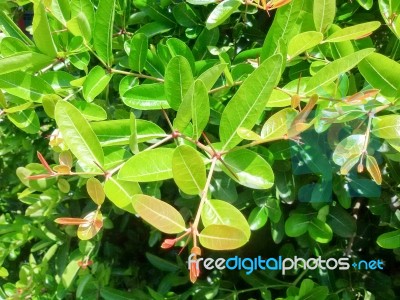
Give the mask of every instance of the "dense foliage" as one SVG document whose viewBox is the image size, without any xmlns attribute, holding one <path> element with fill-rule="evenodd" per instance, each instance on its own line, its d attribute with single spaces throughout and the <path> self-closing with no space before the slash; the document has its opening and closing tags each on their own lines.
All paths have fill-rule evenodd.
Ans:
<svg viewBox="0 0 400 300">
<path fill-rule="evenodd" d="M 400 202 L 398 197 L 400 180 L 400 117 L 398 113 L 400 94 L 400 2 L 395 0 L 276 0 L 268 1 L 214 0 L 162 1 L 148 0 L 5 0 L 0 2 L 0 293 L 2 299 L 295 299 L 394 299 L 400 292 Z M 235 257 L 247 258 L 349 258 L 350 263 L 375 260 L 384 262 L 383 268 L 364 267 L 345 270 L 321 268 L 288 270 L 285 274 L 278 270 L 208 270 L 195 264 L 202 258 Z M 193 262 L 188 268 L 187 261 L 189 254 Z"/>
</svg>

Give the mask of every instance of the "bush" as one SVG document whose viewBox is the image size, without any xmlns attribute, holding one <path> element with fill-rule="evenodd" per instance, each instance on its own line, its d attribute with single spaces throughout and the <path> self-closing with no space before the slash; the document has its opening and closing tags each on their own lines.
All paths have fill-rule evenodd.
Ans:
<svg viewBox="0 0 400 300">
<path fill-rule="evenodd" d="M 7 299 L 309 299 L 395 299 L 399 292 L 400 205 L 398 197 L 400 149 L 400 117 L 397 113 L 400 93 L 399 6 L 396 1 L 316 1 L 308 0 L 242 1 L 238 0 L 208 1 L 99 0 L 43 1 L 2 2 L 0 16 L 0 129 L 1 203 L 0 232 L 0 297 Z M 212 261 L 218 266 L 218 258 L 237 264 L 236 270 L 208 268 Z M 288 268 L 289 259 L 299 260 L 298 268 Z M 273 265 L 281 259 L 284 268 Z"/>
</svg>

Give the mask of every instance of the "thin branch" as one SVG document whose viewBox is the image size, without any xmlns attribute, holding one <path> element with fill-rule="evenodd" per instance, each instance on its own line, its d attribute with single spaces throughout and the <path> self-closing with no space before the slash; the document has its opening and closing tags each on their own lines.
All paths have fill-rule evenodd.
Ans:
<svg viewBox="0 0 400 300">
<path fill-rule="evenodd" d="M 147 79 L 159 82 L 164 82 L 164 79 L 151 76 L 143 74 L 130 72 L 128 71 L 119 70 L 111 68 L 110 71 L 111 73 L 115 73 L 124 75 L 131 76 L 139 78 Z"/>
</svg>

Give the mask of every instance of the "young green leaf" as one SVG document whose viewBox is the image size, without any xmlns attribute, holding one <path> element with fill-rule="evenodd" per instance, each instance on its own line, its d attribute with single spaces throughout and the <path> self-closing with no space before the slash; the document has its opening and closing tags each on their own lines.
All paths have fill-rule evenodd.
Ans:
<svg viewBox="0 0 400 300">
<path fill-rule="evenodd" d="M 102 205 L 105 199 L 105 195 L 103 186 L 99 180 L 95 178 L 89 178 L 86 184 L 87 191 L 91 199 L 98 205 Z"/>
<path fill-rule="evenodd" d="M 102 215 L 100 211 L 96 210 L 88 214 L 83 219 L 88 221 L 88 223 L 80 224 L 78 228 L 77 235 L 79 239 L 84 240 L 88 240 L 94 237 L 100 230 L 103 226 L 103 219 Z"/>
<path fill-rule="evenodd" d="M 293 58 L 309 49 L 311 49 L 318 45 L 323 39 L 323 34 L 320 32 L 312 31 L 308 31 L 299 34 L 295 36 L 289 41 L 287 51 L 288 60 L 291 60 Z"/>
<path fill-rule="evenodd" d="M 132 197 L 136 194 L 141 194 L 142 192 L 140 187 L 138 183 L 134 182 L 125 181 L 116 179 L 115 176 L 110 178 L 105 182 L 104 189 L 106 195 L 108 199 L 109 199 L 118 207 L 133 214 L 135 212 L 133 208 L 133 202 Z"/>
<path fill-rule="evenodd" d="M 166 148 L 158 148 L 145 151 L 141 152 L 137 154 L 128 160 L 121 169 L 118 174 L 118 179 L 122 180 L 138 182 L 147 182 L 158 181 L 168 179 L 173 177 L 172 168 L 172 161 L 173 157 L 174 149 Z"/>
<path fill-rule="evenodd" d="M 336 0 L 314 0 L 313 11 L 313 16 L 315 27 L 317 30 L 323 33 L 331 26 L 335 17 L 336 11 Z"/>
<path fill-rule="evenodd" d="M 400 115 L 391 114 L 390 115 L 386 115 L 377 117 L 373 119 L 373 128 L 371 131 L 371 133 L 378 137 L 386 139 L 397 139 L 399 138 L 400 126 Z"/>
<path fill-rule="evenodd" d="M 200 194 L 204 188 L 206 181 L 206 169 L 203 161 L 201 157 L 197 151 L 191 147 L 186 145 L 179 145 L 174 151 L 172 159 L 172 170 L 174 181 L 183 192 L 190 195 L 196 195 Z"/>
<path fill-rule="evenodd" d="M 281 55 L 274 55 L 262 63 L 243 83 L 227 105 L 221 116 L 220 131 L 220 140 L 224 144 L 223 149 L 230 149 L 237 145 L 241 140 L 236 131 L 241 127 L 251 129 L 255 124 L 265 106 L 268 101 L 273 89 L 279 81 L 282 59 Z"/>
<path fill-rule="evenodd" d="M 97 55 L 110 67 L 113 59 L 112 46 L 112 36 L 113 32 L 114 20 L 115 0 L 99 0 L 98 8 L 95 17 L 95 22 L 93 36 L 94 41 L 94 45 Z"/>
<path fill-rule="evenodd" d="M 218 4 L 211 13 L 207 19 L 206 24 L 206 28 L 210 30 L 220 25 L 234 13 L 242 3 L 240 0 L 224 0 Z"/>
<path fill-rule="evenodd" d="M 224 156 L 223 160 L 229 168 L 228 170 L 222 163 L 221 167 L 224 172 L 233 179 L 243 185 L 255 189 L 268 189 L 272 187 L 274 182 L 274 174 L 269 164 L 260 156 L 254 152 L 246 149 L 242 149 L 236 151 L 230 152 Z M 232 176 L 231 172 L 234 172 L 236 176 Z"/>
<path fill-rule="evenodd" d="M 337 165 L 342 166 L 350 159 L 354 159 L 355 156 L 361 155 L 362 150 L 364 146 L 365 140 L 365 135 L 359 134 L 355 135 L 351 135 L 342 140 L 336 147 L 332 157 L 333 160 Z"/>
<path fill-rule="evenodd" d="M 360 62 L 358 67 L 360 72 L 367 81 L 373 87 L 380 90 L 381 94 L 387 97 L 392 97 L 396 96 L 399 92 L 400 88 L 400 78 L 396 75 L 400 70 L 400 64 L 384 55 L 377 53 L 373 53 Z"/>
<path fill-rule="evenodd" d="M 38 49 L 43 53 L 54 59 L 57 55 L 57 49 L 53 39 L 53 36 L 49 24 L 43 1 L 34 1 L 34 14 L 32 27 L 33 31 L 33 38 Z"/>
<path fill-rule="evenodd" d="M 250 228 L 248 223 L 243 215 L 236 207 L 229 203 L 225 201 L 219 200 L 209 200 L 205 202 L 205 203 L 201 212 L 201 219 L 204 226 L 205 227 L 215 224 L 218 225 L 225 225 L 237 228 L 243 231 L 248 239 L 250 238 Z"/>
<path fill-rule="evenodd" d="M 68 21 L 67 21 L 66 25 L 68 29 L 73 35 L 77 36 L 81 36 L 88 45 L 92 37 L 92 31 L 90 27 L 90 24 L 87 18 L 83 12 L 79 12 L 77 15 Z"/>
<path fill-rule="evenodd" d="M 247 236 L 242 230 L 235 227 L 224 225 L 219 225 L 213 224 L 204 228 L 200 233 L 199 238 L 201 245 L 209 249 L 216 250 L 230 250 L 239 248 L 245 244 L 248 240 Z"/>
<path fill-rule="evenodd" d="M 173 207 L 167 203 L 163 201 L 157 199 L 146 195 L 133 195 L 133 206 L 138 215 L 152 226 L 165 233 L 172 234 L 179 233 L 185 230 L 185 223 L 183 218 L 181 214 Z"/>
<path fill-rule="evenodd" d="M 339 42 L 357 39 L 370 34 L 374 31 L 379 28 L 381 24 L 380 23 L 379 21 L 373 21 L 371 22 L 363 23 L 337 30 L 327 38 L 324 42 Z"/>
<path fill-rule="evenodd" d="M 374 51 L 371 47 L 366 49 L 360 50 L 344 57 L 336 60 L 330 63 L 317 72 L 308 82 L 305 92 L 310 93 L 314 91 L 318 88 L 332 82 L 338 78 L 341 74 L 348 71 L 353 68 Z"/>
<path fill-rule="evenodd" d="M 287 134 L 290 127 L 293 121 L 297 114 L 297 111 L 291 108 L 285 108 L 276 113 L 269 118 L 265 123 L 262 128 L 261 133 L 261 138 L 266 140 L 270 140 L 278 138 L 283 138 Z"/>
<path fill-rule="evenodd" d="M 91 69 L 84 82 L 83 87 L 83 95 L 85 99 L 89 102 L 91 102 L 107 87 L 109 82 L 111 79 L 112 75 L 107 73 L 106 72 L 103 68 L 99 66 L 96 66 L 92 69 Z"/>
<path fill-rule="evenodd" d="M 192 120 L 193 130 L 193 137 L 197 140 L 201 135 L 209 120 L 210 112 L 209 100 L 207 91 L 205 86 L 202 81 L 196 80 L 189 89 L 184 96 L 181 104 L 178 109 L 176 117 L 174 121 L 174 127 L 180 131 L 183 132 L 190 122 Z"/>
<path fill-rule="evenodd" d="M 379 185 L 383 184 L 382 183 L 382 177 L 381 172 L 376 160 L 373 156 L 367 155 L 366 160 L 366 166 L 367 170 L 370 174 L 374 181 Z"/>
<path fill-rule="evenodd" d="M 65 101 L 60 101 L 56 103 L 55 112 L 55 120 L 64 139 L 64 141 L 68 146 L 72 153 L 81 161 L 88 165 L 94 166 L 94 161 L 101 166 L 104 161 L 104 155 L 99 141 L 97 137 L 94 133 L 86 119 L 82 115 L 77 108 L 76 108 L 71 104 Z"/>
<path fill-rule="evenodd" d="M 130 52 L 128 58 L 129 63 L 129 67 L 134 71 L 138 72 L 142 72 L 144 68 L 146 61 L 147 57 L 148 45 L 148 40 L 147 36 L 142 33 L 138 33 L 140 34 L 135 34 L 132 38 L 130 42 Z"/>
<path fill-rule="evenodd" d="M 172 58 L 169 62 L 166 69 L 165 74 L 165 95 L 168 102 L 171 108 L 177 111 L 186 93 L 194 82 L 192 73 L 190 65 L 186 58 L 179 55 Z"/>
</svg>

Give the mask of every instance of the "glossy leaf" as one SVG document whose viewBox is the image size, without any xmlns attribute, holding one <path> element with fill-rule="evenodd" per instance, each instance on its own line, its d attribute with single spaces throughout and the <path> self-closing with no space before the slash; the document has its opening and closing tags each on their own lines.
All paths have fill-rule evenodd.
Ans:
<svg viewBox="0 0 400 300">
<path fill-rule="evenodd" d="M 313 218 L 310 223 L 308 227 L 308 231 L 310 235 L 313 239 L 319 243 L 328 243 L 332 238 L 333 234 L 332 230 L 329 225 L 316 218 Z"/>
<path fill-rule="evenodd" d="M 387 232 L 380 235 L 377 240 L 377 244 L 381 247 L 385 249 L 395 249 L 400 248 L 400 230 L 394 230 L 396 231 Z"/>
<path fill-rule="evenodd" d="M 163 201 L 157 199 L 146 195 L 133 195 L 133 206 L 138 215 L 147 222 L 154 227 L 163 232 L 170 234 L 179 233 L 185 230 L 185 223 L 181 214 L 173 207 L 167 203 Z"/>
<path fill-rule="evenodd" d="M 382 183 L 382 177 L 380 169 L 378 164 L 376 160 L 373 156 L 367 155 L 366 160 L 366 166 L 367 170 L 370 174 L 373 180 L 379 185 L 383 184 Z"/>
<path fill-rule="evenodd" d="M 267 210 L 263 207 L 254 207 L 249 216 L 248 221 L 251 230 L 254 231 L 264 227 L 267 222 L 268 218 L 268 210 Z"/>
<path fill-rule="evenodd" d="M 89 43 L 92 37 L 92 32 L 90 26 L 90 24 L 86 16 L 83 12 L 79 12 L 76 16 L 69 20 L 66 25 L 68 29 L 72 34 L 76 36 L 80 36 L 84 39 L 86 43 Z"/>
<path fill-rule="evenodd" d="M 346 238 L 350 238 L 356 233 L 357 227 L 355 218 L 348 212 L 339 206 L 329 206 L 329 213 L 326 220 L 327 224 L 331 227 L 333 232 L 338 236 Z"/>
<path fill-rule="evenodd" d="M 261 138 L 265 140 L 270 140 L 278 138 L 283 138 L 287 134 L 290 127 L 293 121 L 297 114 L 297 111 L 291 108 L 285 108 L 276 113 L 269 118 L 265 123 L 262 128 L 261 133 Z"/>
<path fill-rule="evenodd" d="M 27 45 L 33 45 L 33 43 L 22 31 L 12 19 L 2 10 L 0 10 L 0 25 L 2 29 L 2 31 L 6 33 L 10 36 L 18 39 L 22 41 Z"/>
<path fill-rule="evenodd" d="M 366 35 L 368 35 L 380 27 L 380 25 L 381 25 L 379 21 L 373 21 L 371 22 L 363 23 L 337 30 L 327 38 L 324 42 L 339 42 L 351 40 L 360 38 Z"/>
<path fill-rule="evenodd" d="M 338 165 L 341 166 L 347 162 L 345 161 L 347 161 L 357 155 L 360 155 L 364 146 L 365 139 L 365 135 L 357 134 L 359 135 L 353 135 L 349 136 L 344 139 L 337 145 L 332 157 L 334 162 Z"/>
<path fill-rule="evenodd" d="M 79 225 L 77 233 L 78 238 L 82 240 L 88 240 L 94 237 L 100 230 L 103 226 L 103 219 L 102 215 L 100 211 L 96 210 L 88 214 L 83 218 L 89 222 Z"/>
<path fill-rule="evenodd" d="M 311 49 L 318 45 L 323 39 L 323 34 L 320 32 L 313 31 L 309 31 L 307 32 L 303 32 L 295 36 L 289 41 L 287 50 L 288 60 L 290 60 L 293 58 L 309 49 Z"/>
<path fill-rule="evenodd" d="M 39 132 L 40 130 L 40 122 L 38 117 L 35 111 L 31 109 L 26 109 L 21 111 L 13 113 L 8 113 L 7 116 L 10 121 L 17 127 L 27 133 L 31 134 L 35 134 Z"/>
<path fill-rule="evenodd" d="M 101 121 L 107 119 L 107 112 L 100 106 L 96 104 L 87 102 L 82 100 L 75 100 L 70 103 L 73 104 L 82 114 L 87 120 L 94 121 Z M 45 97 L 44 100 L 46 99 Z"/>
<path fill-rule="evenodd" d="M 380 11 L 383 18 L 391 31 L 396 35 L 399 40 L 400 37 L 400 31 L 399 20 L 400 20 L 399 16 L 400 8 L 399 3 L 395 0 L 378 0 L 379 6 Z"/>
<path fill-rule="evenodd" d="M 251 129 L 257 121 L 258 117 L 268 101 L 273 89 L 276 85 L 280 77 L 280 71 L 282 59 L 281 55 L 275 55 L 262 63 L 243 83 L 227 105 L 221 116 L 220 133 L 220 138 L 224 149 L 230 149 L 239 143 L 241 139 L 236 132 L 240 127 Z"/>
<path fill-rule="evenodd" d="M 141 194 L 142 192 L 140 187 L 138 183 L 134 182 L 130 182 L 117 179 L 115 177 L 111 177 L 105 182 L 104 189 L 107 198 L 111 200 L 116 206 L 122 209 L 131 213 L 135 213 L 133 206 L 133 196 L 136 194 Z"/>
<path fill-rule="evenodd" d="M 47 17 L 43 1 L 34 1 L 34 15 L 32 27 L 33 31 L 33 37 L 36 45 L 39 50 L 50 57 L 56 58 L 57 54 L 57 50 L 53 38 Z"/>
<path fill-rule="evenodd" d="M 105 194 L 103 186 L 99 180 L 95 178 L 89 178 L 86 184 L 87 191 L 91 199 L 98 205 L 102 205 L 105 199 Z"/>
<path fill-rule="evenodd" d="M 310 217 L 305 214 L 293 214 L 286 219 L 285 226 L 285 230 L 286 234 L 290 237 L 297 237 L 302 235 L 307 232 L 310 221 Z"/>
<path fill-rule="evenodd" d="M 208 17 L 206 23 L 206 28 L 208 29 L 212 29 L 220 25 L 234 13 L 242 3 L 240 0 L 224 0 L 221 2 L 216 6 Z"/>
<path fill-rule="evenodd" d="M 86 164 L 94 167 L 94 162 L 102 165 L 104 161 L 104 155 L 99 141 L 97 137 L 94 133 L 89 124 L 79 111 L 79 110 L 69 103 L 65 101 L 60 101 L 56 104 L 55 111 L 55 120 L 64 139 L 64 141 L 68 146 L 71 151 L 78 159 Z"/>
<path fill-rule="evenodd" d="M 336 0 L 324 0 L 320 1 L 318 0 L 314 0 L 313 11 L 313 16 L 315 28 L 319 31 L 323 33 L 331 26 L 335 17 L 336 11 Z"/>
<path fill-rule="evenodd" d="M 177 111 L 186 93 L 189 89 L 193 83 L 193 77 L 190 65 L 186 58 L 179 55 L 172 58 L 169 62 L 166 69 L 165 74 L 165 95 L 170 107 Z"/>
<path fill-rule="evenodd" d="M 245 233 L 241 230 L 235 227 L 231 227 L 226 225 L 217 225 L 213 224 L 208 226 L 201 231 L 199 238 L 201 245 L 209 249 L 216 250 L 229 250 L 236 249 L 244 245 L 248 240 Z"/>
<path fill-rule="evenodd" d="M 217 225 L 225 225 L 239 229 L 243 231 L 248 239 L 250 238 L 250 228 L 248 223 L 243 215 L 236 207 L 229 203 L 225 201 L 219 200 L 207 200 L 205 203 L 201 212 L 201 218 L 204 228 L 214 224 Z"/>
<path fill-rule="evenodd" d="M 112 48 L 112 39 L 114 18 L 115 0 L 99 0 L 98 8 L 96 12 L 94 30 L 93 34 L 94 44 L 95 49 L 99 57 L 109 66 L 110 66 L 113 59 Z"/>
<path fill-rule="evenodd" d="M 107 87 L 109 82 L 111 79 L 111 75 L 106 73 L 106 72 L 103 68 L 99 66 L 96 66 L 92 69 L 91 69 L 83 84 L 83 95 L 85 99 L 89 102 L 91 102 Z"/>
<path fill-rule="evenodd" d="M 55 59 L 39 53 L 33 52 L 23 51 L 25 52 L 19 52 L 12 55 L 6 57 L 0 58 L 0 75 L 10 73 L 15 71 L 19 71 L 29 69 L 33 71 L 37 71 L 51 64 Z"/>
<path fill-rule="evenodd" d="M 400 116 L 398 115 L 397 115 L 392 114 L 388 115 L 377 117 L 373 119 L 373 128 L 371 131 L 374 135 L 381 138 L 390 139 L 395 139 L 399 138 L 400 134 Z"/>
<path fill-rule="evenodd" d="M 173 177 L 172 168 L 172 161 L 173 157 L 174 149 L 166 148 L 157 148 L 154 149 L 138 153 L 127 161 L 121 169 L 118 174 L 118 179 L 122 180 L 140 182 L 149 182 L 163 180 L 168 179 Z"/>
<path fill-rule="evenodd" d="M 270 166 L 262 157 L 255 153 L 251 151 L 246 149 L 234 151 L 225 155 L 223 159 L 225 163 L 229 168 L 229 171 L 223 164 L 221 167 L 227 175 L 236 181 L 245 186 L 255 189 L 267 189 L 271 188 L 274 183 L 274 174 Z M 236 176 L 231 175 L 231 171 L 235 173 Z"/>
<path fill-rule="evenodd" d="M 373 53 L 366 58 L 360 62 L 359 67 L 360 72 L 363 76 L 368 82 L 373 87 L 380 90 L 381 94 L 388 97 L 393 97 L 397 95 L 400 89 L 400 78 L 396 75 L 400 70 L 400 64 L 393 60 L 381 54 L 377 53 Z"/>
<path fill-rule="evenodd" d="M 204 84 L 206 88 L 207 92 L 208 91 L 212 88 L 219 78 L 226 67 L 226 64 L 218 64 L 208 69 L 201 74 L 197 77 L 197 80 L 201 80 Z"/>
<path fill-rule="evenodd" d="M 203 160 L 197 151 L 191 147 L 186 145 L 179 145 L 174 151 L 172 159 L 172 171 L 174 180 L 178 187 L 185 193 L 191 195 L 196 195 L 200 194 L 204 188 L 206 181 L 206 169 Z"/>
<path fill-rule="evenodd" d="M 342 58 L 336 60 L 330 63 L 317 72 L 308 82 L 306 89 L 306 92 L 309 93 L 316 90 L 318 87 L 323 86 L 334 81 L 343 73 L 348 71 L 353 68 L 374 51 L 375 49 L 367 48 L 348 55 Z"/>
<path fill-rule="evenodd" d="M 207 91 L 205 86 L 202 81 L 196 80 L 189 89 L 184 96 L 178 110 L 176 117 L 174 121 L 174 127 L 178 130 L 182 132 L 184 131 L 188 124 L 192 121 L 193 129 L 193 137 L 197 140 L 201 135 L 209 120 L 210 112 L 209 100 Z"/>
<path fill-rule="evenodd" d="M 130 50 L 128 58 L 130 67 L 133 71 L 140 72 L 143 70 L 146 62 L 147 57 L 148 45 L 148 40 L 147 36 L 142 33 L 138 33 L 140 34 L 135 34 L 132 38 L 130 42 Z"/>
<path fill-rule="evenodd" d="M 152 110 L 167 109 L 171 107 L 167 99 L 166 95 L 164 91 L 164 83 L 155 83 L 153 84 L 144 84 L 134 87 L 126 92 L 122 96 L 122 101 L 128 106 L 136 109 L 145 110 Z"/>
</svg>

